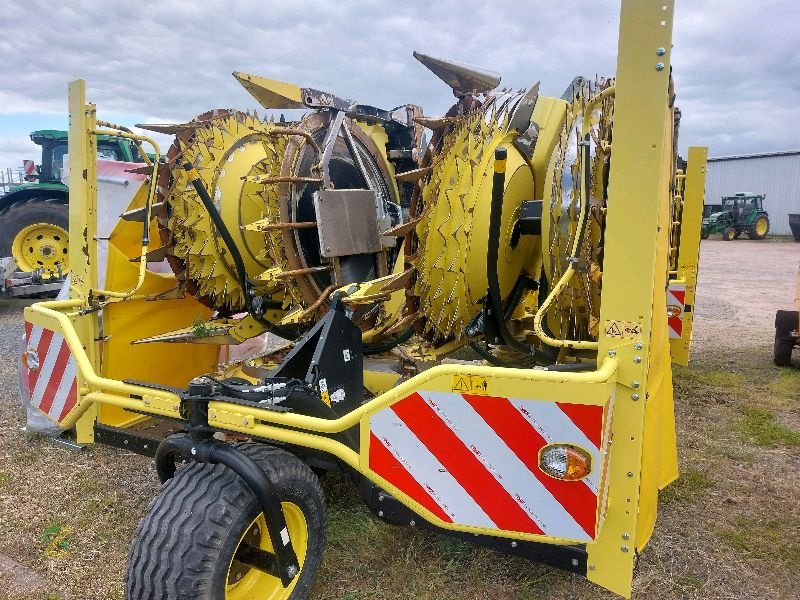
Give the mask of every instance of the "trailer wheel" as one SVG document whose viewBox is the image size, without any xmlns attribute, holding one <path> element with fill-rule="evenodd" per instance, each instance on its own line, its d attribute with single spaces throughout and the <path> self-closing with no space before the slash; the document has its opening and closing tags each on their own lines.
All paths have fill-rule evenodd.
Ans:
<svg viewBox="0 0 800 600">
<path fill-rule="evenodd" d="M 307 598 L 320 566 L 325 543 L 326 507 L 318 479 L 306 465 L 288 452 L 262 444 L 246 443 L 237 447 L 258 462 L 276 486 L 281 499 L 290 535 L 302 569 L 287 589 L 277 578 L 235 561 L 237 552 L 246 543 L 272 552 L 273 545 L 256 499 L 241 479 L 225 466 L 193 463 L 179 470 L 175 477 L 167 482 L 151 504 L 139 527 L 128 558 L 125 596 L 127 600 L 232 600 L 256 598 L 267 600 Z"/>
<path fill-rule="evenodd" d="M 38 269 L 43 269 L 46 276 L 58 276 L 60 263 L 62 273 L 68 269 L 68 206 L 57 199 L 35 198 L 14 203 L 0 211 L 0 256 L 13 256 L 19 269 L 26 272 L 32 272 Z"/>
<path fill-rule="evenodd" d="M 735 239 L 738 235 L 736 229 L 732 227 L 728 227 L 723 231 L 722 236 L 722 241 L 731 241 Z"/>
<path fill-rule="evenodd" d="M 774 356 L 773 354 L 774 363 L 778 366 L 789 366 L 791 362 L 792 351 L 798 340 L 791 334 L 800 327 L 800 316 L 797 311 L 790 311 L 780 310 L 776 312 L 775 325 Z"/>
<path fill-rule="evenodd" d="M 759 215 L 749 229 L 748 232 L 748 238 L 756 240 L 764 239 L 767 236 L 770 226 L 769 218 L 765 215 Z"/>
</svg>

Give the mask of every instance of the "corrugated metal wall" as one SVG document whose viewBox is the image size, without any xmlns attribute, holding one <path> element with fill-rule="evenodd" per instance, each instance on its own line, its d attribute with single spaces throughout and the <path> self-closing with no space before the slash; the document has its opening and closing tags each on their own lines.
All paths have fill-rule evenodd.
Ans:
<svg viewBox="0 0 800 600">
<path fill-rule="evenodd" d="M 739 192 L 751 192 L 766 195 L 765 206 L 771 221 L 770 233 L 777 235 L 791 235 L 787 214 L 792 213 L 800 213 L 800 150 L 796 153 L 735 158 L 719 160 L 709 158 L 705 200 L 705 204 L 719 204 L 722 196 L 732 195 Z"/>
</svg>

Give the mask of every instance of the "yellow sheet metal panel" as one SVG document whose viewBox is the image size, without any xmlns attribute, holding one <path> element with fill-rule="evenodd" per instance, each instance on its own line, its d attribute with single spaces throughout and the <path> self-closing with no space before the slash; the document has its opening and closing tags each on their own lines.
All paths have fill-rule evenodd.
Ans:
<svg viewBox="0 0 800 600">
<path fill-rule="evenodd" d="M 678 261 L 676 278 L 683 281 L 685 285 L 685 293 L 683 305 L 681 337 L 670 341 L 673 362 L 684 366 L 688 364 L 692 335 L 697 280 L 699 268 L 699 259 L 700 237 L 705 190 L 705 181 L 707 169 L 708 147 L 690 147 L 688 153 L 680 231 L 680 241 L 678 249 Z M 692 307 L 687 312 L 686 307 Z"/>
<path fill-rule="evenodd" d="M 69 255 L 70 287 L 70 297 L 85 300 L 89 297 L 91 290 L 97 288 L 97 188 L 96 165 L 96 140 L 94 133 L 96 126 L 96 107 L 86 103 L 84 80 L 70 82 L 68 89 L 70 166 L 68 183 L 70 191 L 69 216 L 69 234 L 71 251 Z M 94 341 L 98 336 L 97 313 L 90 313 L 74 319 L 76 333 L 81 343 L 86 349 L 87 356 L 93 368 L 97 371 L 99 358 Z M 78 443 L 92 443 L 94 439 L 94 422 L 96 418 L 96 408 L 92 407 L 76 425 Z M 78 373 L 78 396 L 86 385 L 83 376 Z"/>
<path fill-rule="evenodd" d="M 663 322 L 653 319 L 653 305 L 657 287 L 665 287 L 668 241 L 658 234 L 669 199 L 668 193 L 671 174 L 672 142 L 667 126 L 671 41 L 674 1 L 648 2 L 622 0 L 616 90 L 613 157 L 610 175 L 601 312 L 599 355 L 615 354 L 619 362 L 612 429 L 614 442 L 612 447 L 608 512 L 597 542 L 588 546 L 588 578 L 619 595 L 630 597 L 638 528 L 645 410 L 646 402 L 658 403 L 658 398 L 646 398 L 648 370 L 651 364 L 663 364 L 660 354 L 666 351 L 666 340 L 650 333 Z M 611 334 L 604 325 L 616 321 L 638 324 L 639 337 L 625 338 Z M 651 523 L 641 523 L 643 529 L 650 529 Z"/>
</svg>

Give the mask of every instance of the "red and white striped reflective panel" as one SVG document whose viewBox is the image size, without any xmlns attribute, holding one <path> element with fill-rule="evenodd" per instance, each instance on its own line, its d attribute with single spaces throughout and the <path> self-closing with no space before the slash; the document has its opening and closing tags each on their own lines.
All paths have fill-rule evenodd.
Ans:
<svg viewBox="0 0 800 600">
<path fill-rule="evenodd" d="M 22 382 L 29 394 L 31 404 L 55 422 L 61 422 L 75 406 L 77 401 L 77 388 L 76 363 L 63 336 L 50 330 L 25 322 L 26 346 L 22 362 Z"/>
<path fill-rule="evenodd" d="M 686 286 L 685 283 L 670 283 L 667 290 L 667 307 L 669 334 L 670 339 L 678 339 L 682 337 L 683 331 L 683 317 L 685 305 Z"/>
<path fill-rule="evenodd" d="M 440 392 L 420 391 L 373 415 L 370 420 L 369 467 L 379 476 L 409 496 L 446 523 L 560 538 L 582 542 L 594 540 L 598 530 L 598 515 L 606 493 L 605 469 L 608 433 L 604 428 L 611 405 L 599 406 Z M 582 481 L 562 481 L 545 474 L 538 465 L 540 449 L 551 443 L 575 444 L 587 450 L 593 458 L 592 472 Z"/>
<path fill-rule="evenodd" d="M 33 175 L 35 171 L 35 162 L 32 160 L 25 159 L 23 162 L 24 175 L 28 176 Z"/>
</svg>

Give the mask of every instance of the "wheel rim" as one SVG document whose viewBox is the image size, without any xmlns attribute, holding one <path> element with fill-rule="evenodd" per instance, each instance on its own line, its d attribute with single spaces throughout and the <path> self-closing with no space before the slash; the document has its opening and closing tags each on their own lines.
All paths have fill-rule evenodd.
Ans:
<svg viewBox="0 0 800 600">
<path fill-rule="evenodd" d="M 301 574 L 307 551 L 308 533 L 306 520 L 301 509 L 293 503 L 283 502 L 282 505 L 290 537 L 301 568 L 301 572 L 295 577 L 289 587 L 284 588 L 280 579 L 232 560 L 227 572 L 226 600 L 245 600 L 250 599 L 277 600 L 289 598 Z M 260 513 L 247 529 L 237 545 L 237 551 L 245 543 L 255 545 L 267 551 L 274 552 L 273 544 L 268 532 L 264 515 Z"/>
<path fill-rule="evenodd" d="M 762 219 L 757 220 L 755 228 L 757 235 L 762 236 L 766 234 L 768 229 L 767 219 L 760 218 Z"/>
<path fill-rule="evenodd" d="M 32 272 L 42 268 L 46 274 L 54 275 L 58 274 L 60 262 L 62 273 L 66 271 L 68 266 L 68 232 L 60 226 L 49 223 L 37 223 L 28 226 L 19 231 L 12 242 L 12 254 L 19 269 L 28 272 Z"/>
</svg>

